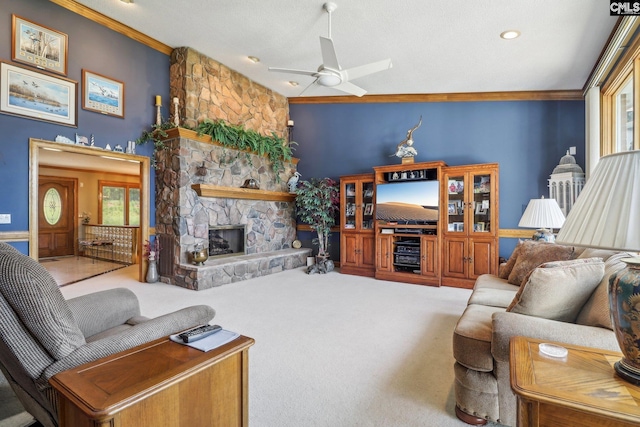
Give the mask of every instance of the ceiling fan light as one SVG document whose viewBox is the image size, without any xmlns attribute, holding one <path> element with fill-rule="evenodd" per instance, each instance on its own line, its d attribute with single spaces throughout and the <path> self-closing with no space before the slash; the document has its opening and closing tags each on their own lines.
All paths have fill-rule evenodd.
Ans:
<svg viewBox="0 0 640 427">
<path fill-rule="evenodd" d="M 331 87 L 339 85 L 342 81 L 340 77 L 336 75 L 330 74 L 332 75 L 321 75 L 318 79 L 318 83 L 322 85 L 323 86 Z"/>
</svg>

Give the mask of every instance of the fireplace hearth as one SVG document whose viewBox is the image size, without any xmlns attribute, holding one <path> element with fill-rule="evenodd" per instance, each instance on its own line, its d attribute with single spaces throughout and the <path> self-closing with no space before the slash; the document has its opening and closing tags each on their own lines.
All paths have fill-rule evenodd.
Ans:
<svg viewBox="0 0 640 427">
<path fill-rule="evenodd" d="M 226 226 L 213 226 L 209 228 L 209 257 L 239 255 L 245 255 L 245 225 L 228 225 Z"/>
</svg>

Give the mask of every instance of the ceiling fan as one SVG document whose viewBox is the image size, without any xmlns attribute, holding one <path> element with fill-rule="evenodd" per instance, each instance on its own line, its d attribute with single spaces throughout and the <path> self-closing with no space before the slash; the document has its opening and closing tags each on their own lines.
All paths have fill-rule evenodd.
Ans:
<svg viewBox="0 0 640 427">
<path fill-rule="evenodd" d="M 349 81 L 371 74 L 391 68 L 392 64 L 390 59 L 375 62 L 343 70 L 339 65 L 333 42 L 331 38 L 331 13 L 336 10 L 337 6 L 334 2 L 328 2 L 323 5 L 323 9 L 329 14 L 329 26 L 328 37 L 324 37 L 320 36 L 320 42 L 323 64 L 319 66 L 317 71 L 309 71 L 283 68 L 269 67 L 269 71 L 306 75 L 317 78 L 313 82 L 302 91 L 301 95 L 309 89 L 319 85 L 320 86 L 330 87 L 360 97 L 364 95 L 367 91 Z"/>
</svg>

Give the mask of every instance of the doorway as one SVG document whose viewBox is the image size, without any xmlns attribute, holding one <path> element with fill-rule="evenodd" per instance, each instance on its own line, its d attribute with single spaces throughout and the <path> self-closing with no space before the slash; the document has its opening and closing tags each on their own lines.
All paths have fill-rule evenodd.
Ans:
<svg viewBox="0 0 640 427">
<path fill-rule="evenodd" d="M 150 193 L 150 158 L 145 156 L 108 151 L 71 144 L 64 144 L 32 138 L 29 141 L 29 255 L 38 261 L 40 244 L 39 233 L 39 173 L 40 159 L 45 152 L 57 152 L 69 168 L 81 165 L 94 164 L 113 167 L 118 164 L 126 164 L 133 165 L 139 178 L 140 184 L 140 222 L 137 249 L 137 259 L 141 260 L 138 265 L 138 277 L 140 281 L 145 282 L 144 273 L 147 267 L 147 260 L 142 256 L 143 242 L 149 239 L 149 209 L 151 200 Z M 77 210 L 74 218 L 77 222 Z M 78 209 L 76 200 L 76 210 Z"/>
<path fill-rule="evenodd" d="M 38 258 L 44 258 L 75 255 L 77 204 L 77 179 L 59 177 L 39 176 L 38 183 Z"/>
</svg>

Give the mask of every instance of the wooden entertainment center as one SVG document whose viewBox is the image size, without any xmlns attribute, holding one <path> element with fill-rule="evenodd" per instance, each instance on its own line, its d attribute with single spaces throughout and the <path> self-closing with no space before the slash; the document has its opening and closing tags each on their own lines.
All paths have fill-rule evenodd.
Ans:
<svg viewBox="0 0 640 427">
<path fill-rule="evenodd" d="M 471 288 L 479 275 L 487 273 L 497 274 L 498 263 L 498 165 L 494 163 L 462 166 L 448 166 L 441 161 L 373 167 L 374 173 L 341 177 L 341 272 L 415 284 L 436 286 L 440 285 Z M 412 196 L 427 196 L 421 193 L 422 184 L 408 185 L 412 183 L 431 183 L 429 188 L 437 188 L 434 205 L 407 205 L 400 195 L 413 192 Z M 386 200 L 395 190 L 399 199 Z M 381 204 L 379 191 L 385 189 L 384 200 Z"/>
</svg>

